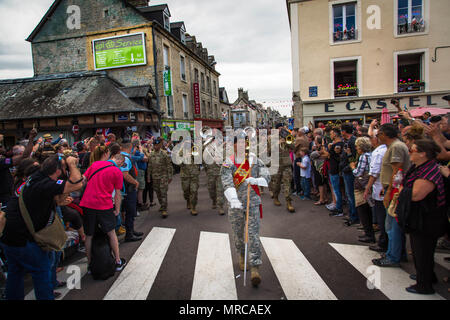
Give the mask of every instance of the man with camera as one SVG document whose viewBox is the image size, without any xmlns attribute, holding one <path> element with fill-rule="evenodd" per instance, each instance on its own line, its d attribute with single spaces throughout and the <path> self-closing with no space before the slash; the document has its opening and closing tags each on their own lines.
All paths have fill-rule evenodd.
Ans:
<svg viewBox="0 0 450 320">
<path fill-rule="evenodd" d="M 82 188 L 83 180 L 80 172 L 77 167 L 79 159 L 72 157 L 62 158 L 56 155 L 48 158 L 41 164 L 41 169 L 30 177 L 24 185 L 16 191 L 16 195 L 12 197 L 6 209 L 7 221 L 2 240 L 8 263 L 8 276 L 6 288 L 6 299 L 11 300 L 24 300 L 24 278 L 26 273 L 31 273 L 33 279 L 34 291 L 38 300 L 54 300 L 52 274 L 51 269 L 52 265 L 51 252 L 45 251 L 39 246 L 30 232 L 22 216 L 19 204 L 19 196 L 22 192 L 23 200 L 36 233 L 52 224 L 56 218 L 56 205 L 65 205 L 72 200 L 67 195 Z M 60 179 L 64 171 L 69 173 L 68 179 Z"/>
</svg>

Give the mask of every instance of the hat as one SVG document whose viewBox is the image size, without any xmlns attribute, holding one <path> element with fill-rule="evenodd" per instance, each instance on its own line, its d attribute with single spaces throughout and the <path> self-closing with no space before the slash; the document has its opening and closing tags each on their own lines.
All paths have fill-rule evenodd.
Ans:
<svg viewBox="0 0 450 320">
<path fill-rule="evenodd" d="M 306 126 L 304 126 L 301 130 L 305 133 L 309 133 L 309 128 Z"/>
<path fill-rule="evenodd" d="M 153 143 L 155 145 L 157 145 L 161 143 L 162 142 L 161 137 L 160 139 L 159 137 L 155 139 Z"/>
<path fill-rule="evenodd" d="M 442 98 L 443 99 L 447 101 L 450 101 L 450 95 L 447 95 Z"/>
<path fill-rule="evenodd" d="M 53 139 L 52 135 L 50 134 L 44 134 L 43 137 L 45 139 Z"/>
</svg>

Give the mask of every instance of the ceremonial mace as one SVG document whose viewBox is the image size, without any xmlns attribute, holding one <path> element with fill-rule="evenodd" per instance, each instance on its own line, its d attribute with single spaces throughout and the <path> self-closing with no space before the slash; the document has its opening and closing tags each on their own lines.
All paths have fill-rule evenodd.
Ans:
<svg viewBox="0 0 450 320">
<path fill-rule="evenodd" d="M 248 183 L 247 190 L 247 204 L 246 213 L 245 234 L 245 246 L 244 267 L 244 286 L 246 286 L 246 282 L 247 262 L 248 240 L 248 225 L 249 217 L 250 199 L 251 185 L 252 184 Z M 250 168 L 249 178 L 251 177 L 253 165 Z M 249 142 L 246 148 L 249 153 Z M 249 161 L 250 163 L 250 157 L 248 153 L 246 152 Z"/>
</svg>

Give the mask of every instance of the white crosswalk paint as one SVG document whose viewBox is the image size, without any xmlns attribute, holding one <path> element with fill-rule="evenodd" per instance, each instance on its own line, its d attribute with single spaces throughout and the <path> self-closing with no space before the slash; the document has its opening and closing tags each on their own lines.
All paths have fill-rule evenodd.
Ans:
<svg viewBox="0 0 450 320">
<path fill-rule="evenodd" d="M 149 293 L 175 233 L 175 229 L 154 227 L 152 230 L 127 264 L 104 298 L 104 300 L 145 300 Z"/>
<path fill-rule="evenodd" d="M 237 300 L 237 294 L 229 239 L 229 235 L 225 233 L 221 233 L 201 232 L 200 237 L 197 255 L 191 299 L 194 300 Z"/>
<path fill-rule="evenodd" d="M 287 299 L 292 300 L 337 300 L 335 296 L 299 249 L 297 247 L 292 240 L 270 238 L 260 237 L 262 244 L 285 294 Z"/>
<path fill-rule="evenodd" d="M 429 295 L 422 295 L 409 293 L 405 289 L 416 282 L 409 278 L 409 274 L 400 268 L 380 268 L 373 265 L 372 260 L 380 257 L 379 253 L 369 250 L 368 246 L 363 246 L 342 244 L 330 243 L 333 248 L 351 264 L 362 274 L 367 278 L 377 284 L 376 287 L 391 300 L 444 300 L 439 294 Z"/>
<path fill-rule="evenodd" d="M 77 287 L 81 280 L 87 272 L 87 258 L 83 258 L 70 265 L 65 267 L 63 271 L 57 274 L 57 279 L 61 282 L 67 282 L 71 289 L 69 289 L 67 285 L 65 287 L 56 289 L 54 290 L 61 293 L 57 300 L 61 300 L 72 290 Z M 25 296 L 25 300 L 37 300 L 33 289 L 29 294 Z M 68 273 L 69 270 L 72 273 Z"/>
</svg>

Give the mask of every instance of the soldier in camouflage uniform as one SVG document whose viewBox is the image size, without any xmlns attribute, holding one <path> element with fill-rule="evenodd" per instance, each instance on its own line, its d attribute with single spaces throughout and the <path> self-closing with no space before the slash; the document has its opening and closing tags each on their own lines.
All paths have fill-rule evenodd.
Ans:
<svg viewBox="0 0 450 320">
<path fill-rule="evenodd" d="M 224 216 L 224 192 L 222 183 L 221 178 L 221 165 L 215 162 L 212 164 L 205 164 L 205 169 L 208 181 L 208 189 L 210 197 L 213 202 L 212 209 L 219 209 L 219 214 Z"/>
<path fill-rule="evenodd" d="M 239 265 L 240 269 L 244 271 L 245 240 L 244 236 L 247 202 L 247 187 L 249 182 L 253 186 L 266 186 L 270 179 L 269 170 L 264 166 L 263 162 L 254 155 L 251 155 L 250 165 L 253 165 L 251 172 L 248 176 L 240 170 L 240 164 L 236 165 L 233 159 L 226 159 L 221 169 L 221 179 L 225 191 L 224 194 L 229 203 L 228 215 L 233 231 L 235 247 L 240 256 Z M 260 213 L 261 197 L 251 187 L 250 196 L 249 219 L 248 233 L 249 245 L 249 262 L 251 269 L 251 281 L 254 286 L 258 286 L 261 281 L 259 273 L 259 267 L 262 263 L 261 256 L 261 245 L 259 236 L 260 220 Z M 251 178 L 243 179 L 239 182 L 235 175 L 240 173 L 242 177 L 251 176 Z M 234 149 L 236 154 L 237 142 L 235 137 Z"/>
<path fill-rule="evenodd" d="M 158 199 L 160 206 L 159 210 L 164 218 L 168 217 L 167 208 L 167 198 L 168 186 L 172 180 L 173 174 L 173 168 L 171 158 L 167 153 L 168 152 L 162 150 L 162 139 L 158 138 L 154 142 L 154 150 L 151 154 L 148 162 L 147 181 L 150 181 L 150 176 L 153 180 L 153 187 Z"/>
<path fill-rule="evenodd" d="M 283 190 L 285 197 L 287 210 L 292 213 L 296 211 L 292 205 L 291 190 L 291 182 L 293 178 L 292 167 L 292 161 L 290 157 L 290 151 L 295 149 L 295 144 L 287 144 L 285 140 L 280 136 L 279 159 L 279 166 L 278 170 L 276 174 L 272 176 L 272 188 L 274 203 L 277 206 L 282 206 L 278 198 L 281 190 L 281 185 L 283 185 Z M 276 128 L 281 130 L 281 128 L 278 124 Z"/>
<path fill-rule="evenodd" d="M 190 151 L 191 162 L 190 164 L 180 163 L 180 173 L 181 181 L 184 197 L 187 203 L 187 209 L 190 209 L 192 215 L 196 216 L 198 213 L 196 209 L 198 196 L 199 182 L 200 169 L 200 165 L 194 163 L 194 158 Z M 182 155 L 182 151 L 180 154 Z"/>
</svg>

